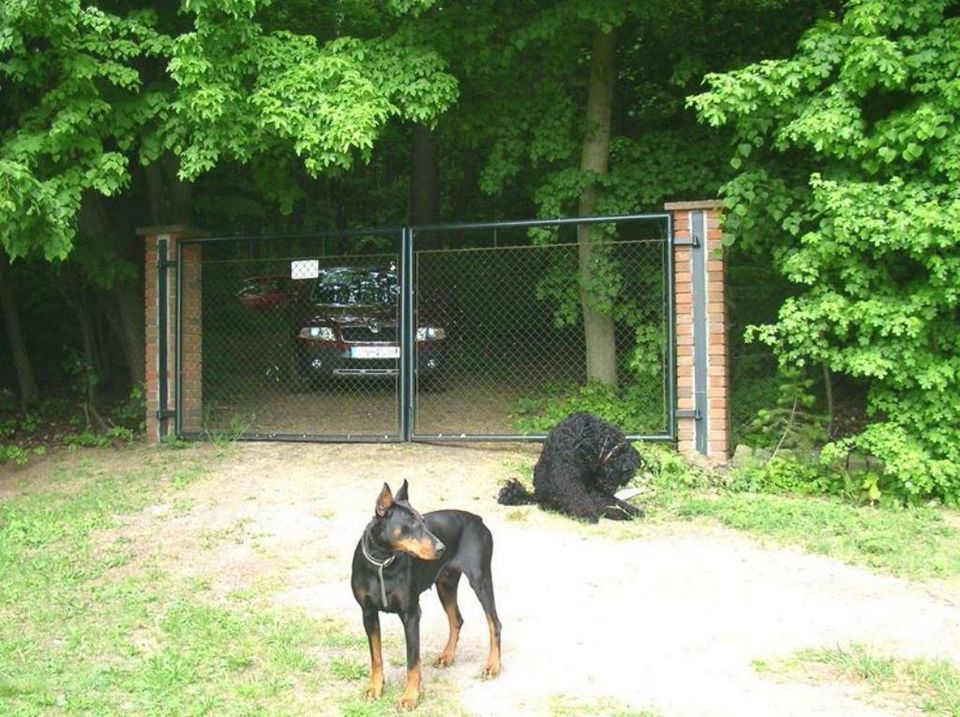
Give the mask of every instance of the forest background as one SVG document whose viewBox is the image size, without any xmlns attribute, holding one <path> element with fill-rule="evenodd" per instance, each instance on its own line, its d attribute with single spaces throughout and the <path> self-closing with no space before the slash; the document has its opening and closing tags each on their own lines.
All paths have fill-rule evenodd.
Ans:
<svg viewBox="0 0 960 717">
<path fill-rule="evenodd" d="M 314 3 L 238 0 L 135 3 L 4 0 L 0 6 L 0 284 L 4 346 L 0 353 L 0 460 L 22 460 L 44 425 L 67 425 L 75 436 L 135 434 L 143 416 L 142 226 L 185 223 L 224 235 L 257 235 L 398 224 L 611 214 L 657 210 L 670 199 L 723 197 L 735 343 L 771 358 L 735 385 L 734 405 L 750 407 L 739 437 L 747 445 L 816 454 L 817 468 L 790 471 L 815 481 L 854 455 L 872 456 L 856 485 L 872 498 L 955 503 L 960 496 L 958 299 L 960 295 L 960 6 L 954 2 L 727 0 L 438 3 L 431 0 Z M 584 323 L 601 333 L 613 308 L 583 301 Z M 589 376 L 609 384 L 609 367 L 597 364 Z"/>
</svg>

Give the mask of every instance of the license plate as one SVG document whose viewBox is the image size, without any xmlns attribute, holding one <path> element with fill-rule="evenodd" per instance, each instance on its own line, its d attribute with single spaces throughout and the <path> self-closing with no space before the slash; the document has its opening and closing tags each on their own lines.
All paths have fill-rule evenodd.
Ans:
<svg viewBox="0 0 960 717">
<path fill-rule="evenodd" d="M 392 359 L 399 358 L 400 354 L 400 346 L 356 346 L 351 348 L 350 353 L 351 358 L 360 359 Z"/>
</svg>

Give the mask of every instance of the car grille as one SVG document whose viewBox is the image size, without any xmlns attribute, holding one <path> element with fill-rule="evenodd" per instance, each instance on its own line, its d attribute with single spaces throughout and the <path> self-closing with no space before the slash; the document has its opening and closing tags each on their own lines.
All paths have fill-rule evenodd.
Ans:
<svg viewBox="0 0 960 717">
<path fill-rule="evenodd" d="M 341 327 L 341 333 L 342 337 L 345 342 L 356 343 L 396 343 L 397 336 L 395 327 L 382 327 L 376 332 L 365 326 L 356 326 L 352 327 Z"/>
</svg>

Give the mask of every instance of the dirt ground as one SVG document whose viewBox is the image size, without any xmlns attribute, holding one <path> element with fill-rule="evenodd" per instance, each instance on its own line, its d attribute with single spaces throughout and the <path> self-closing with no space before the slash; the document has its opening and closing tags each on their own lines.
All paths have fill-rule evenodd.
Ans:
<svg viewBox="0 0 960 717">
<path fill-rule="evenodd" d="M 446 672 L 465 709 L 476 715 L 546 715 L 558 695 L 593 705 L 604 701 L 665 716 L 881 715 L 905 713 L 858 700 L 852 685 L 817 685 L 767 677 L 756 672 L 751 662 L 786 656 L 798 650 L 861 643 L 898 656 L 940 658 L 960 664 L 960 593 L 950 586 L 908 582 L 796 551 L 767 547 L 737 533 L 707 524 L 643 522 L 586 526 L 531 508 L 505 508 L 494 501 L 499 483 L 535 460 L 535 446 L 247 444 L 220 449 L 208 445 L 184 450 L 193 460 L 209 458 L 209 472 L 182 491 L 192 504 L 187 512 L 158 504 L 124 520 L 119 532 L 145 555 L 160 556 L 168 570 L 208 577 L 219 595 L 238 588 L 269 586 L 270 600 L 322 617 L 342 619 L 361 637 L 360 615 L 349 589 L 350 558 L 384 480 L 396 488 L 408 478 L 412 503 L 423 512 L 453 506 L 481 513 L 495 536 L 494 581 L 503 630 L 503 674 L 493 682 L 478 679 L 487 648 L 485 620 L 468 586 L 462 585 L 459 599 L 465 620 L 457 663 Z M 424 664 L 431 662 L 446 641 L 446 619 L 434 594 L 425 592 L 421 600 Z M 387 654 L 387 681 L 395 685 L 403 681 L 402 654 Z M 383 622 L 386 638 L 401 636 L 399 621 L 389 616 Z M 425 701 L 437 669 L 425 667 Z"/>
<path fill-rule="evenodd" d="M 209 426 L 230 433 L 233 425 L 261 434 L 395 436 L 398 432 L 398 399 L 395 386 L 388 382 L 377 384 L 358 383 L 346 386 L 293 394 L 275 386 L 228 400 L 208 399 Z M 443 392 L 419 392 L 414 432 L 433 435 L 492 434 L 512 434 L 516 431 L 510 409 L 524 393 L 519 386 L 497 380 L 451 380 Z"/>
</svg>

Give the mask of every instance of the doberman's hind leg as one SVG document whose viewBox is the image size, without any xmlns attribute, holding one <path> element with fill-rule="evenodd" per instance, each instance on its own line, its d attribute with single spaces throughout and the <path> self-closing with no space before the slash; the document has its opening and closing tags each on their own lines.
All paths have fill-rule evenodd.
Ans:
<svg viewBox="0 0 960 717">
<path fill-rule="evenodd" d="M 501 670 L 501 624 L 496 610 L 492 579 L 488 560 L 484 571 L 478 575 L 468 575 L 470 583 L 482 606 L 487 620 L 489 635 L 489 650 L 487 659 L 481 674 L 484 679 L 491 679 L 497 677 Z"/>
<path fill-rule="evenodd" d="M 379 617 L 378 612 L 374 609 L 363 609 L 363 623 L 367 635 L 371 662 L 370 678 L 368 687 L 365 693 L 365 699 L 370 700 L 379 699 L 382 693 L 384 681 L 381 640 Z"/>
<path fill-rule="evenodd" d="M 435 662 L 435 667 L 448 667 L 454 662 L 459 636 L 463 623 L 463 619 L 458 607 L 457 598 L 458 586 L 461 574 L 458 570 L 446 569 L 438 578 L 436 584 L 438 596 L 449 621 L 449 635 L 447 643 L 443 651 Z"/>
</svg>

